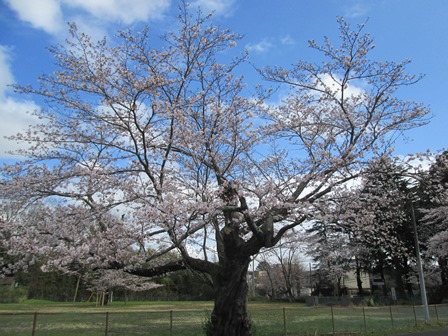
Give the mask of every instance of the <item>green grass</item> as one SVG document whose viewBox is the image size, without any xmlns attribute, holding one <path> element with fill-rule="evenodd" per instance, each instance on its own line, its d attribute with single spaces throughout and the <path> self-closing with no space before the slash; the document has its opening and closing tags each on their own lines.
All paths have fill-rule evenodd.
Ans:
<svg viewBox="0 0 448 336">
<path fill-rule="evenodd" d="M 96 307 L 95 303 L 57 303 L 45 301 L 26 301 L 21 303 L 11 304 L 0 304 L 0 336 L 13 336 L 31 335 L 36 311 L 36 336 L 68 336 L 83 335 L 87 336 L 106 335 L 106 315 L 108 319 L 108 335 L 150 335 L 165 336 L 173 335 L 186 336 L 203 335 L 202 326 L 213 306 L 213 302 L 115 302 L 105 307 Z M 322 306 L 316 307 L 308 307 L 295 303 L 258 303 L 249 303 L 249 313 L 259 336 L 268 336 L 283 335 L 286 320 L 287 335 L 310 335 L 327 333 L 336 332 L 360 332 L 368 336 L 390 335 L 392 331 L 396 333 L 414 329 L 417 323 L 417 329 L 448 327 L 448 306 L 431 307 L 432 324 L 425 324 L 420 307 L 404 306 L 369 308 L 351 307 L 347 308 Z"/>
</svg>

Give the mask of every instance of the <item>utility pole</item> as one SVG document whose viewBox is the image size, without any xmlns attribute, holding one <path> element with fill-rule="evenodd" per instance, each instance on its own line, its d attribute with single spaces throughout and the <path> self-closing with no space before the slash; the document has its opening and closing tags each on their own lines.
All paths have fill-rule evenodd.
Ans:
<svg viewBox="0 0 448 336">
<path fill-rule="evenodd" d="M 419 278 L 421 297 L 422 302 L 425 321 L 429 321 L 430 319 L 428 303 L 427 299 L 425 283 L 424 276 L 421 259 L 420 252 L 418 236 L 417 229 L 414 207 L 412 199 L 410 201 L 412 222 L 414 234 L 415 249 L 418 271 Z"/>
</svg>

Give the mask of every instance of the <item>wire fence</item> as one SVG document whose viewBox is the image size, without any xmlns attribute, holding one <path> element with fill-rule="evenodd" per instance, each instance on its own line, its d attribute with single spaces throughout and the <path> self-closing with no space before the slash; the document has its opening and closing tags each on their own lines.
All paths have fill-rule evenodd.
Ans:
<svg viewBox="0 0 448 336">
<path fill-rule="evenodd" d="M 131 336 L 135 335 L 182 336 L 204 335 L 204 324 L 208 319 L 211 311 L 201 310 L 166 310 L 168 311 L 110 312 L 71 312 L 57 313 L 35 312 L 0 312 L 0 335 L 5 336 L 44 336 L 73 336 L 77 335 L 90 336 L 103 335 L 107 336 L 122 335 Z M 439 325 L 448 323 L 448 305 L 434 305 L 430 307 L 430 321 L 425 321 L 422 306 L 345 307 L 328 306 L 287 308 L 257 309 L 250 310 L 251 319 L 256 331 L 256 335 L 264 336 L 331 335 L 343 333 L 347 335 L 360 335 L 373 332 L 407 328 L 427 323 Z"/>
</svg>

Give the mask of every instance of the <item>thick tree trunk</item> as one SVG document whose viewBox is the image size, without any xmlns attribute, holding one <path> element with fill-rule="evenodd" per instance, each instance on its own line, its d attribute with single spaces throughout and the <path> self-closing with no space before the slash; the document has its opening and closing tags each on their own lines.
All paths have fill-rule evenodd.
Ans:
<svg viewBox="0 0 448 336">
<path fill-rule="evenodd" d="M 358 258 L 355 255 L 356 269 L 356 285 L 358 288 L 358 295 L 360 296 L 364 296 L 364 289 L 362 286 L 361 271 L 361 267 L 359 264 Z"/>
<path fill-rule="evenodd" d="M 401 262 L 399 258 L 394 258 L 395 274 L 395 280 L 396 290 L 399 298 L 403 298 L 406 294 L 405 289 L 405 284 L 403 280 L 405 273 L 405 271 Z"/>
<path fill-rule="evenodd" d="M 247 311 L 247 303 L 248 285 L 246 279 L 250 258 L 245 259 L 236 259 L 228 262 L 214 278 L 215 299 L 215 303 L 211 318 L 212 326 L 212 336 L 248 336 L 252 335 L 250 322 Z"/>
<path fill-rule="evenodd" d="M 381 270 L 380 275 L 381 273 L 381 279 L 383 279 L 384 283 L 384 285 L 382 285 L 383 293 L 384 297 L 387 297 L 388 295 L 387 285 L 385 279 L 384 270 L 383 266 L 381 266 Z"/>
<path fill-rule="evenodd" d="M 356 269 L 356 275 L 357 289 L 357 294 L 358 296 L 362 296 L 366 293 L 364 293 L 363 284 L 361 276 L 361 269 L 357 264 Z"/>
</svg>

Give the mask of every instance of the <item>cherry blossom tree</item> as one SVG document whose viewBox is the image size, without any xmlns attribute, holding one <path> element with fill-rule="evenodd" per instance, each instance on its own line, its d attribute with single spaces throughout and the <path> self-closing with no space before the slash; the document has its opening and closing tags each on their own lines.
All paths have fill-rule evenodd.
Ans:
<svg viewBox="0 0 448 336">
<path fill-rule="evenodd" d="M 261 283 L 258 284 L 258 288 L 266 290 L 272 299 L 278 298 L 281 294 L 290 301 L 294 301 L 300 293 L 301 282 L 305 275 L 304 267 L 300 255 L 304 246 L 300 233 L 292 232 L 282 238 L 284 239 L 274 247 L 264 250 L 258 254 L 257 259 L 259 262 L 258 269 L 266 272 L 266 276 L 261 278 Z"/>
<path fill-rule="evenodd" d="M 326 219 L 315 220 L 307 230 L 308 236 L 308 248 L 307 255 L 312 258 L 315 263 L 317 278 L 315 286 L 314 294 L 334 295 L 335 294 L 340 296 L 344 293 L 342 283 L 348 272 L 352 271 L 355 267 L 355 253 L 356 247 L 350 238 L 351 232 L 349 225 L 346 224 L 337 207 L 344 207 L 343 202 L 338 202 L 331 206 L 332 210 L 327 212 L 332 214 L 322 217 Z M 335 200 L 328 200 L 329 204 Z M 345 202 L 348 198 L 343 199 Z"/>
<path fill-rule="evenodd" d="M 328 38 L 320 45 L 312 41 L 309 46 L 327 58 L 320 64 L 300 61 L 290 69 L 268 68 L 260 71 L 265 78 L 290 87 L 289 94 L 281 105 L 271 106 L 265 102 L 262 91 L 249 97 L 242 78 L 237 76 L 239 64 L 246 60 L 245 53 L 225 62 L 240 37 L 213 24 L 210 17 L 192 13 L 184 2 L 180 7 L 178 31 L 164 35 L 162 47 L 153 47 L 149 28 L 140 32 L 124 31 L 111 43 L 105 39 L 95 43 L 71 24 L 71 40 L 52 49 L 58 70 L 41 77 L 39 86 L 16 86 L 17 91 L 37 97 L 45 103 L 45 108 L 35 112 L 43 122 L 14 138 L 30 145 L 18 153 L 28 159 L 1 168 L 1 197 L 21 204 L 21 213 L 5 223 L 15 239 L 8 242 L 9 253 L 28 261 L 45 254 L 50 265 L 62 268 L 77 264 L 94 269 L 121 269 L 132 274 L 150 277 L 185 268 L 206 274 L 214 285 L 215 303 L 211 318 L 213 335 L 252 335 L 245 302 L 248 289 L 246 275 L 251 258 L 262 249 L 276 245 L 286 233 L 316 216 L 326 197 L 359 174 L 370 157 L 390 151 L 397 133 L 424 124 L 428 109 L 420 103 L 398 99 L 396 92 L 400 87 L 415 83 L 420 78 L 406 74 L 407 61 L 402 63 L 370 61 L 367 56 L 374 44 L 361 25 L 353 29 L 343 20 L 339 21 L 341 44 L 334 47 Z M 165 253 L 177 252 L 177 260 L 164 258 Z M 32 206 L 44 210 L 35 215 L 31 213 Z"/>
</svg>

